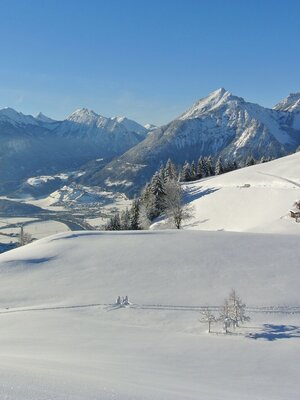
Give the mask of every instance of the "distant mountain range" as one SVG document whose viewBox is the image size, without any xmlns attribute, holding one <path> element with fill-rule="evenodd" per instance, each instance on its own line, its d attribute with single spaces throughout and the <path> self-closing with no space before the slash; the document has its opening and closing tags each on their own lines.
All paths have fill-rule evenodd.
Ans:
<svg viewBox="0 0 300 400">
<path fill-rule="evenodd" d="M 159 166 L 170 158 L 176 163 L 181 164 L 186 160 L 197 160 L 200 155 L 220 156 L 226 159 L 243 160 L 250 156 L 258 159 L 263 156 L 276 158 L 294 152 L 300 144 L 300 93 L 291 94 L 272 109 L 248 102 L 221 88 L 195 103 L 192 107 L 177 118 L 166 125 L 159 127 L 149 124 L 143 126 L 124 117 L 107 118 L 85 108 L 76 111 L 63 121 L 55 121 L 40 113 L 36 117 L 24 115 L 10 108 L 0 109 L 0 193 L 5 194 L 18 189 L 24 180 L 30 177 L 44 174 L 49 175 L 81 168 L 82 172 L 80 178 L 73 178 L 87 185 L 96 185 L 133 195 L 141 188 Z"/>
<path fill-rule="evenodd" d="M 107 162 L 116 156 L 121 154 L 141 141 L 146 137 L 148 130 L 139 124 L 124 117 L 106 118 L 84 108 L 76 111 L 63 121 L 55 121 L 40 113 L 35 117 L 22 114 L 10 108 L 0 109 L 0 192 L 6 193 L 17 188 L 22 180 L 32 176 L 44 174 L 53 174 L 60 171 L 76 169 L 89 161 L 96 159 Z"/>
<path fill-rule="evenodd" d="M 221 156 L 226 160 L 243 160 L 250 156 L 259 159 L 263 156 L 277 158 L 295 151 L 300 144 L 300 93 L 290 95 L 271 109 L 265 108 L 259 105 L 247 102 L 242 98 L 233 95 L 225 89 L 221 88 L 195 103 L 190 109 L 168 124 L 152 131 L 145 139 L 121 156 L 116 158 L 104 167 L 97 170 L 88 171 L 81 179 L 84 183 L 105 185 L 132 194 L 139 190 L 151 176 L 156 169 L 170 157 L 176 163 L 182 164 L 186 160 L 190 161 L 198 159 L 200 155 L 211 155 L 215 157 Z"/>
</svg>

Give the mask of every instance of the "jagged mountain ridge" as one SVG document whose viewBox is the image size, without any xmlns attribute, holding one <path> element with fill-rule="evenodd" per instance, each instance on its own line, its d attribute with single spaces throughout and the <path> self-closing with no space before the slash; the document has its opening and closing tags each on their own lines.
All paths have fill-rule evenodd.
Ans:
<svg viewBox="0 0 300 400">
<path fill-rule="evenodd" d="M 121 154 L 144 139 L 148 131 L 141 125 L 124 117 L 106 118 L 86 109 L 80 109 L 71 114 L 65 121 L 54 121 L 40 113 L 35 117 L 20 113 L 11 108 L 0 109 L 0 192 L 4 193 L 16 189 L 22 180 L 31 176 L 42 174 L 49 174 L 78 167 L 92 160 L 101 158 L 108 161 L 114 157 Z"/>
<path fill-rule="evenodd" d="M 280 106 L 273 109 L 265 108 L 257 104 L 246 102 L 243 98 L 235 96 L 222 88 L 213 92 L 208 96 L 196 102 L 190 109 L 168 124 L 153 131 L 140 143 L 98 171 L 88 172 L 82 178 L 84 183 L 105 185 L 130 194 L 135 194 L 151 176 L 156 169 L 170 157 L 174 162 L 182 164 L 186 160 L 195 160 L 201 155 L 221 156 L 225 159 L 231 159 L 241 160 L 251 156 L 258 159 L 263 156 L 277 158 L 295 151 L 300 143 L 300 114 L 297 107 L 290 110 L 282 110 Z M 290 100 L 282 101 L 291 104 Z"/>
<path fill-rule="evenodd" d="M 275 105 L 274 109 L 277 110 L 292 112 L 299 112 L 300 110 L 300 93 L 292 93 L 284 99 L 276 105 Z"/>
</svg>

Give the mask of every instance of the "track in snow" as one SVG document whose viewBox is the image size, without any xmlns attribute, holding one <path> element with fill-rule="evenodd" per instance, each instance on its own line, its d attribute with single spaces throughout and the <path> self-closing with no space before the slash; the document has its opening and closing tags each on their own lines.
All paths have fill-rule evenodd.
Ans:
<svg viewBox="0 0 300 400">
<path fill-rule="evenodd" d="M 177 311 L 200 312 L 206 309 L 217 312 L 221 310 L 222 306 L 200 306 L 170 305 L 154 304 L 150 305 L 142 304 L 132 304 L 125 306 L 115 304 L 103 303 L 92 303 L 90 304 L 74 305 L 64 306 L 42 307 L 2 309 L 0 312 L 0 314 L 5 314 L 25 312 L 44 311 L 71 309 L 88 308 L 101 307 L 107 311 L 112 311 L 125 308 L 129 308 L 135 310 L 143 310 L 166 311 Z M 250 306 L 245 308 L 248 313 L 258 313 L 293 314 L 300 314 L 300 306 L 266 306 L 252 307 Z"/>
</svg>

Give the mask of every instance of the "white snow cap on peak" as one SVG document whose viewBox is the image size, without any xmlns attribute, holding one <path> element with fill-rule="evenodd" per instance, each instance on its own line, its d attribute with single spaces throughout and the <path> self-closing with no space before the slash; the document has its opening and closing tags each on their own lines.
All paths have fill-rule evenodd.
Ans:
<svg viewBox="0 0 300 400">
<path fill-rule="evenodd" d="M 287 97 L 277 104 L 274 107 L 275 110 L 285 111 L 292 112 L 300 112 L 300 93 L 292 93 L 287 96 Z"/>
<path fill-rule="evenodd" d="M 144 128 L 148 130 L 149 131 L 150 131 L 154 130 L 158 128 L 156 125 L 149 123 L 148 123 L 144 125 Z"/>
<path fill-rule="evenodd" d="M 117 116 L 113 118 L 111 118 L 117 121 L 119 123 L 123 122 L 123 121 L 128 119 L 124 116 Z"/>
<path fill-rule="evenodd" d="M 74 112 L 67 117 L 67 120 L 80 123 L 88 123 L 95 122 L 100 116 L 92 110 L 90 110 L 86 108 L 81 108 L 74 111 Z"/>
<path fill-rule="evenodd" d="M 225 103 L 230 100 L 235 100 L 244 101 L 243 99 L 232 95 L 231 93 L 223 88 L 219 88 L 211 93 L 206 97 L 201 99 L 195 103 L 192 107 L 178 118 L 182 120 L 187 119 L 196 118 L 219 107 Z"/>
</svg>

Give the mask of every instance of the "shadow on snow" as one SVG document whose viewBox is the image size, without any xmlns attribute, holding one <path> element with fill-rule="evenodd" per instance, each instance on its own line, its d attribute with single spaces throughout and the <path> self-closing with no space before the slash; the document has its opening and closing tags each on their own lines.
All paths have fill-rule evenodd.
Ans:
<svg viewBox="0 0 300 400">
<path fill-rule="evenodd" d="M 287 325 L 264 324 L 261 332 L 253 333 L 248 334 L 247 337 L 253 339 L 264 339 L 270 341 L 274 341 L 279 339 L 283 339 L 300 338 L 300 328 L 299 326 Z"/>
<path fill-rule="evenodd" d="M 185 201 L 190 202 L 194 201 L 212 193 L 219 190 L 218 188 L 213 188 L 203 189 L 202 187 L 198 187 L 196 188 L 188 189 L 188 191 L 186 192 L 184 197 Z"/>
</svg>

